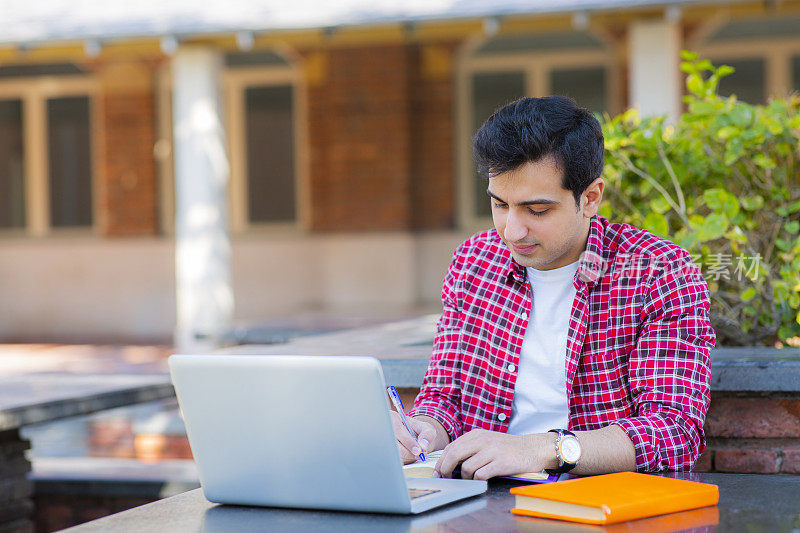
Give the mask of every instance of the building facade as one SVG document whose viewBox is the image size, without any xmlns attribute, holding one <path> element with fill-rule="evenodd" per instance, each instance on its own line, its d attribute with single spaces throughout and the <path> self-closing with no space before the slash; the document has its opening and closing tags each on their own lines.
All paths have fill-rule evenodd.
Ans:
<svg viewBox="0 0 800 533">
<path fill-rule="evenodd" d="M 715 63 L 732 64 L 737 72 L 722 82 L 721 92 L 756 104 L 800 90 L 800 2 L 681 2 L 607 9 L 416 20 L 262 32 L 251 30 L 40 42 L 0 46 L 0 235 L 0 341 L 162 341 L 172 338 L 179 318 L 180 274 L 176 277 L 176 226 L 197 214 L 177 206 L 176 185 L 199 186 L 204 177 L 176 170 L 176 147 L 180 146 L 180 86 L 189 91 L 196 85 L 192 74 L 176 75 L 178 62 L 199 50 L 213 64 L 219 92 L 207 94 L 221 125 L 216 159 L 225 178 L 219 197 L 210 201 L 228 215 L 221 249 L 226 250 L 232 301 L 227 317 L 238 324 L 309 309 L 404 308 L 435 304 L 452 249 L 466 236 L 491 225 L 485 190 L 471 163 L 470 136 L 497 106 L 524 95 L 567 94 L 592 111 L 614 115 L 635 104 L 646 113 L 680 114 L 682 89 L 678 51 L 689 48 Z"/>
</svg>

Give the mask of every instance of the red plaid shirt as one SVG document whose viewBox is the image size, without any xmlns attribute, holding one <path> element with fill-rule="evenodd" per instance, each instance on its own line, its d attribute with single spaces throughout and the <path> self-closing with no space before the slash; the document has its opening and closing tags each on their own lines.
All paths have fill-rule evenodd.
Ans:
<svg viewBox="0 0 800 533">
<path fill-rule="evenodd" d="M 705 447 L 703 426 L 710 399 L 709 353 L 716 339 L 709 322 L 709 293 L 704 278 L 685 250 L 648 232 L 623 224 L 613 224 L 598 215 L 592 219 L 586 249 L 573 282 L 577 291 L 570 316 L 565 370 L 570 430 L 595 430 L 613 423 L 624 429 L 634 445 L 638 471 L 690 470 Z M 531 293 L 524 268 L 516 263 L 494 229 L 471 237 L 457 249 L 442 286 L 443 311 L 428 368 L 411 415 L 428 415 L 439 421 L 453 439 L 476 427 L 506 433 L 510 419 L 520 353 L 531 307 Z"/>
</svg>

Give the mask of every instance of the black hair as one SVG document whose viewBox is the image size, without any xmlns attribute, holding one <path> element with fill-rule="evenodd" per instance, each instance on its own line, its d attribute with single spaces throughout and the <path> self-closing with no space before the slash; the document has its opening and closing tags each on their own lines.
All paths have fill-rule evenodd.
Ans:
<svg viewBox="0 0 800 533">
<path fill-rule="evenodd" d="M 556 165 L 563 173 L 563 187 L 571 191 L 578 205 L 581 195 L 591 183 L 601 175 L 604 162 L 604 140 L 599 122 L 589 111 L 580 107 L 570 98 L 559 96 L 525 97 L 510 103 L 496 110 L 479 129 L 473 140 L 473 151 L 479 172 L 489 178 L 514 170 L 528 162 L 534 162 L 551 154 L 555 157 Z"/>
</svg>

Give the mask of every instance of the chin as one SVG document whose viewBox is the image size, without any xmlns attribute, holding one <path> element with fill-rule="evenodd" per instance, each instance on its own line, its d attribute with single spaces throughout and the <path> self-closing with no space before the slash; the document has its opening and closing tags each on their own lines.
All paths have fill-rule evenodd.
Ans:
<svg viewBox="0 0 800 533">
<path fill-rule="evenodd" d="M 532 256 L 521 256 L 512 252 L 512 255 L 515 260 L 520 266 L 537 268 L 543 266 L 548 263 Z"/>
</svg>

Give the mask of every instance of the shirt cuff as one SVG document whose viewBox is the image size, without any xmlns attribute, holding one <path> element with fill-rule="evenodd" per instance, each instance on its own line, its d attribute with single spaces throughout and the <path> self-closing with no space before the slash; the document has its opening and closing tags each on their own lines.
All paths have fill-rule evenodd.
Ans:
<svg viewBox="0 0 800 533">
<path fill-rule="evenodd" d="M 611 423 L 623 429 L 633 444 L 636 458 L 636 466 L 638 472 L 651 472 L 658 471 L 658 454 L 652 445 L 655 438 L 653 434 L 653 429 L 647 421 L 641 417 L 617 419 Z"/>
<path fill-rule="evenodd" d="M 428 416 L 438 421 L 449 435 L 451 442 L 460 436 L 462 432 L 462 426 L 455 413 L 451 413 L 443 409 L 439 406 L 428 404 L 422 404 L 416 406 L 406 414 L 409 416 L 417 416 L 419 415 Z"/>
</svg>

